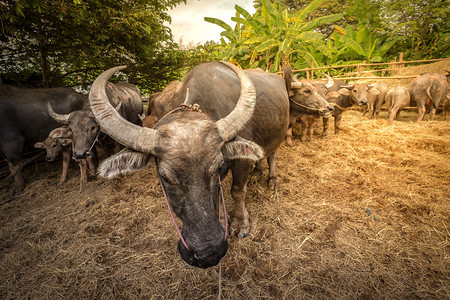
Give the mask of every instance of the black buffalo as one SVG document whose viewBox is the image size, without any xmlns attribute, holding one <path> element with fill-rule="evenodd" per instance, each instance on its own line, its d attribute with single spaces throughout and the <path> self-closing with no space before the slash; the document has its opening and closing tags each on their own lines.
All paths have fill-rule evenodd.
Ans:
<svg viewBox="0 0 450 300">
<path fill-rule="evenodd" d="M 53 107 L 62 113 L 69 113 L 72 111 L 82 109 L 87 103 L 87 96 L 77 93 L 71 88 L 28 89 L 24 89 L 5 85 L 0 85 L 0 118 L 1 122 L 0 131 L 0 150 L 7 161 L 15 182 L 13 193 L 17 194 L 22 192 L 26 186 L 22 171 L 23 165 L 22 152 L 25 147 L 33 147 L 34 144 L 47 138 L 50 131 L 60 126 L 48 113 L 46 103 L 50 102 Z"/>
</svg>

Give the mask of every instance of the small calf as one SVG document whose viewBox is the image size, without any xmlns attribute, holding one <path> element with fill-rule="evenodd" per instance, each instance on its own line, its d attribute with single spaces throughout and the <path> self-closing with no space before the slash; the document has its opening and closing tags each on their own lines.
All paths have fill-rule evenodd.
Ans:
<svg viewBox="0 0 450 300">
<path fill-rule="evenodd" d="M 59 183 L 60 185 L 66 181 L 68 168 L 72 154 L 72 132 L 68 126 L 63 126 L 53 130 L 49 133 L 49 137 L 42 142 L 39 142 L 34 145 L 35 148 L 46 149 L 46 161 L 54 161 L 60 153 L 62 153 L 63 159 L 63 168 Z M 87 182 L 87 172 L 88 168 L 87 165 L 88 163 L 90 172 L 95 174 L 95 168 L 92 159 L 87 159 L 87 164 L 82 162 L 78 164 L 80 164 L 81 179 L 81 183 Z"/>
<path fill-rule="evenodd" d="M 401 112 L 404 108 L 410 104 L 410 98 L 411 100 L 410 94 L 407 88 L 402 86 L 398 86 L 390 89 L 386 96 L 386 104 L 388 111 L 387 117 L 389 118 L 389 123 L 392 124 L 394 119 L 397 120 Z"/>
</svg>

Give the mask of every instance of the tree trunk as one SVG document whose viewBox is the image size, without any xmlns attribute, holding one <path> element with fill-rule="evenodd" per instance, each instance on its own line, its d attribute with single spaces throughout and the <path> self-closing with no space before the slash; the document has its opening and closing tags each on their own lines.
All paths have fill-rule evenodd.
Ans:
<svg viewBox="0 0 450 300">
<path fill-rule="evenodd" d="M 50 87 L 49 80 L 49 71 L 47 57 L 47 52 L 45 48 L 45 43 L 41 41 L 39 41 L 40 49 L 40 64 L 42 75 L 42 81 L 43 85 L 45 88 L 49 88 Z"/>
</svg>

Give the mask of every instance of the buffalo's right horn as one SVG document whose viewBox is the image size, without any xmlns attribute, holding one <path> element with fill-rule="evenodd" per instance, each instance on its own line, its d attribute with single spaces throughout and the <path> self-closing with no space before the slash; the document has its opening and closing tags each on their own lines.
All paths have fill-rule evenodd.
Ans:
<svg viewBox="0 0 450 300">
<path fill-rule="evenodd" d="M 59 114 L 54 111 L 51 106 L 50 102 L 47 101 L 47 108 L 49 113 L 51 117 L 59 123 L 61 124 L 68 125 L 69 121 L 68 122 L 70 114 Z"/>
<path fill-rule="evenodd" d="M 334 79 L 332 77 L 325 73 L 321 73 L 328 79 L 327 84 L 325 84 L 325 86 L 327 89 L 331 88 L 334 84 Z"/>
<path fill-rule="evenodd" d="M 252 82 L 246 74 L 241 69 L 230 63 L 222 61 L 220 62 L 234 71 L 238 77 L 241 85 L 240 97 L 233 111 L 227 116 L 217 121 L 216 124 L 219 130 L 220 135 L 224 141 L 228 141 L 234 138 L 238 134 L 251 118 L 254 111 L 256 100 L 256 91 Z"/>
<path fill-rule="evenodd" d="M 92 86 L 89 96 L 90 105 L 95 118 L 104 132 L 117 141 L 128 147 L 140 152 L 153 154 L 159 135 L 156 130 L 139 126 L 125 120 L 112 106 L 108 100 L 105 88 L 109 78 L 116 72 L 125 68 L 125 65 L 107 70 L 97 77 Z"/>
</svg>

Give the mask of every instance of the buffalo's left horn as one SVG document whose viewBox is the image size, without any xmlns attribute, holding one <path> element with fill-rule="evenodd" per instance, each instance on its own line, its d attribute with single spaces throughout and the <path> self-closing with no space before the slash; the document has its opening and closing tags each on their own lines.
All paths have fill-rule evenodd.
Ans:
<svg viewBox="0 0 450 300">
<path fill-rule="evenodd" d="M 325 84 L 325 86 L 327 89 L 331 88 L 334 84 L 334 79 L 332 77 L 325 73 L 321 73 L 328 79 L 327 84 Z"/>
<path fill-rule="evenodd" d="M 51 117 L 59 123 L 61 124 L 68 125 L 69 121 L 68 122 L 70 114 L 59 114 L 54 111 L 51 106 L 50 102 L 47 101 L 47 108 L 49 113 Z"/>
<path fill-rule="evenodd" d="M 252 82 L 246 74 L 241 69 L 230 63 L 222 61 L 220 62 L 234 71 L 240 80 L 241 88 L 240 97 L 233 111 L 227 116 L 217 121 L 216 124 L 219 130 L 220 135 L 224 141 L 228 141 L 234 138 L 242 129 L 251 118 L 254 111 L 256 100 L 256 91 Z"/>
<path fill-rule="evenodd" d="M 125 65 L 107 70 L 97 77 L 92 86 L 89 96 L 90 105 L 95 118 L 103 131 L 117 141 L 128 147 L 140 152 L 149 153 L 153 154 L 159 135 L 156 130 L 139 126 L 125 120 L 112 106 L 108 100 L 105 88 L 109 78 L 116 72 L 125 68 Z"/>
</svg>

